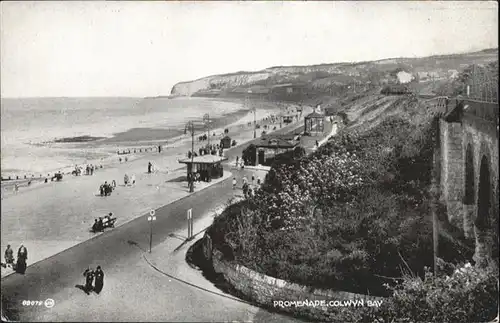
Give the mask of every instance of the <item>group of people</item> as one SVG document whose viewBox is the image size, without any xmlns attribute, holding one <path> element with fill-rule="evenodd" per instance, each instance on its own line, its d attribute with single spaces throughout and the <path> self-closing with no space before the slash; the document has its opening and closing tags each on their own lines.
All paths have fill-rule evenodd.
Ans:
<svg viewBox="0 0 500 323">
<path fill-rule="evenodd" d="M 131 176 L 128 176 L 128 174 L 125 174 L 124 177 L 124 185 L 126 186 L 131 185 L 135 185 L 136 181 L 135 176 L 133 173 Z"/>
<path fill-rule="evenodd" d="M 208 145 L 205 147 L 200 147 L 198 151 L 200 156 L 211 154 L 212 155 L 217 155 L 217 151 L 219 154 L 219 156 L 223 156 L 223 148 L 218 144 L 210 144 L 212 145 Z"/>
<path fill-rule="evenodd" d="M 99 191 L 101 197 L 106 196 L 110 196 L 114 188 L 116 188 L 116 180 L 115 182 L 113 179 L 112 184 L 108 184 L 108 183 L 106 180 L 104 184 L 100 185 Z"/>
<path fill-rule="evenodd" d="M 5 262 L 6 262 L 4 267 L 10 267 L 20 273 L 24 274 L 27 266 L 27 262 L 28 256 L 27 248 L 22 244 L 20 246 L 18 250 L 17 257 L 17 263 L 14 265 L 15 260 L 13 255 L 13 251 L 10 245 L 11 244 L 9 244 L 6 249 L 4 257 L 5 257 Z"/>
<path fill-rule="evenodd" d="M 242 188 L 246 198 L 247 196 L 253 196 L 254 191 L 250 186 L 246 177 L 247 176 L 243 176 L 242 181 Z M 257 188 L 260 187 L 261 183 L 261 179 L 259 175 L 257 178 L 257 180 L 253 174 L 252 176 L 252 180 L 251 178 L 252 184 L 253 187 L 256 179 L 257 187 Z M 233 189 L 236 189 L 237 185 L 237 182 L 236 177 L 233 177 L 232 184 L 233 185 Z"/>
<path fill-rule="evenodd" d="M 94 165 L 90 164 L 91 165 L 87 165 L 86 168 L 86 175 L 93 175 L 95 169 Z"/>
<path fill-rule="evenodd" d="M 103 168 L 102 164 L 101 166 L 100 164 L 99 167 L 96 165 L 91 164 L 87 164 L 85 168 L 85 175 L 93 175 L 97 168 Z M 75 169 L 72 172 L 73 175 L 77 176 L 81 176 L 83 172 L 83 167 L 78 165 L 75 165 Z"/>
<path fill-rule="evenodd" d="M 235 164 L 236 168 L 240 167 L 241 169 L 242 170 L 243 170 L 245 166 L 244 159 L 242 158 L 240 159 L 238 155 L 236 158 L 236 160 Z"/>
<path fill-rule="evenodd" d="M 97 266 L 95 270 L 89 267 L 84 271 L 83 275 L 85 278 L 85 282 L 84 291 L 88 294 L 92 291 L 96 292 L 98 294 L 102 291 L 104 283 L 104 273 L 101 268 L 100 266 Z"/>
<path fill-rule="evenodd" d="M 95 219 L 95 221 L 92 227 L 92 231 L 95 232 L 100 232 L 104 231 L 104 228 L 111 226 L 113 226 L 116 219 L 117 218 L 113 218 L 113 215 L 111 211 L 109 214 L 104 216 L 104 218 L 102 217 L 97 218 L 99 219 Z"/>
</svg>

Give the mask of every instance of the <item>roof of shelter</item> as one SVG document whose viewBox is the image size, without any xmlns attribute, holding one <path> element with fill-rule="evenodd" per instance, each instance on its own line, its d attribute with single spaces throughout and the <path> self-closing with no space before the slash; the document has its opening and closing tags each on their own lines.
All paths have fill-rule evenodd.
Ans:
<svg viewBox="0 0 500 323">
<path fill-rule="evenodd" d="M 255 146 L 259 148 L 294 148 L 298 143 L 299 142 L 294 142 L 284 139 L 281 137 L 273 136 L 269 136 L 271 137 L 262 137 L 261 140 L 257 143 L 255 143 Z"/>
<path fill-rule="evenodd" d="M 313 118 L 322 118 L 326 117 L 324 115 L 319 113 L 315 111 L 311 113 L 305 117 L 306 119 Z"/>
<path fill-rule="evenodd" d="M 212 164 L 224 161 L 228 159 L 227 157 L 222 157 L 215 155 L 203 155 L 201 156 L 193 157 L 193 163 L 198 164 Z M 179 163 L 190 164 L 192 160 L 191 158 L 186 158 L 178 161 Z"/>
</svg>

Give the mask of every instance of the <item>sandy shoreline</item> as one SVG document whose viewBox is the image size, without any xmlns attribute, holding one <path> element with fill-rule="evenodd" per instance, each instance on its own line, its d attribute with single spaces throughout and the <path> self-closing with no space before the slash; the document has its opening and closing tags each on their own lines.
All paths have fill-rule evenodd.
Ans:
<svg viewBox="0 0 500 323">
<path fill-rule="evenodd" d="M 127 131 L 114 134 L 115 136 L 95 141 L 81 142 L 46 143 L 46 148 L 55 149 L 71 150 L 76 153 L 83 152 L 89 152 L 94 155 L 102 155 L 95 158 L 82 160 L 81 164 L 87 164 L 102 165 L 105 167 L 118 163 L 117 151 L 138 150 L 142 150 L 141 153 L 145 150 L 157 150 L 160 144 L 163 150 L 170 147 L 175 148 L 183 145 L 183 142 L 191 139 L 190 135 L 184 135 L 183 129 L 168 128 L 132 128 Z M 241 109 L 211 120 L 212 129 L 209 130 L 211 134 L 216 133 L 216 136 L 210 136 L 211 143 L 216 141 L 219 142 L 225 128 L 229 128 L 230 133 L 235 131 L 241 129 L 240 125 L 249 122 L 253 122 L 253 112 L 246 109 Z M 74 165 L 69 165 L 65 167 L 54 169 L 49 169 L 34 173 L 27 172 L 17 173 L 6 173 L 2 172 L 2 179 L 1 186 L 9 185 L 12 186 L 18 175 L 19 179 L 19 183 L 28 183 L 30 179 L 43 179 L 53 176 L 55 172 L 70 173 L 74 170 Z M 257 119 L 261 119 L 270 114 L 279 114 L 279 108 L 276 104 L 269 102 L 262 103 L 258 101 Z M 203 129 L 196 130 L 195 141 L 199 136 L 204 134 Z M 135 159 L 134 154 L 122 156 L 128 159 Z M 228 102 L 241 103 L 241 99 L 230 100 Z M 202 120 L 202 116 L 196 119 Z M 11 176 L 11 180 L 7 179 Z"/>
<path fill-rule="evenodd" d="M 104 168 L 114 167 L 121 164 L 120 157 L 123 164 L 126 157 L 129 162 L 139 159 L 145 159 L 149 156 L 156 155 L 158 145 L 162 146 L 162 155 L 166 158 L 171 159 L 175 162 L 169 163 L 173 169 L 183 168 L 176 161 L 184 156 L 191 147 L 191 133 L 183 134 L 167 139 L 160 140 L 156 139 L 140 140 L 136 139 L 144 139 L 144 133 L 140 133 L 140 137 L 132 138 L 128 141 L 114 142 L 104 146 L 101 142 L 91 142 L 76 144 L 58 144 L 54 147 L 64 146 L 73 149 L 91 149 L 108 153 L 108 157 L 97 160 L 90 160 L 86 163 L 102 166 Z M 210 129 L 211 135 L 215 132 L 216 136 L 210 136 L 210 143 L 218 144 L 224 135 L 224 129 L 229 129 L 229 136 L 241 144 L 241 131 L 253 131 L 254 111 L 240 110 L 230 114 L 229 118 L 220 118 L 212 123 L 214 129 Z M 46 185 L 45 178 L 50 182 L 50 177 L 60 170 L 64 175 L 64 181 L 74 177 L 71 173 L 74 169 L 74 165 L 54 171 L 49 171 L 45 174 L 28 175 L 26 179 L 21 175 L 18 180 L 2 180 L 1 185 L 2 199 L 14 194 L 21 194 L 24 190 Z M 279 115 L 280 109 L 275 103 L 258 101 L 252 104 L 258 104 L 256 119 L 258 124 L 262 124 L 264 119 L 272 114 Z M 195 150 L 207 144 L 207 141 L 198 141 L 198 136 L 208 133 L 200 131 L 195 131 Z M 131 150 L 131 154 L 118 155 L 116 151 L 125 151 Z M 126 134 L 141 132 L 142 128 L 136 128 Z M 19 192 L 14 193 L 14 184 L 18 184 Z M 151 128 L 144 128 L 147 135 Z M 160 131 L 169 131 L 162 129 L 154 129 Z M 275 125 L 279 130 L 279 122 Z M 273 126 L 267 132 L 272 132 Z M 96 169 L 96 174 L 102 169 Z M 229 120 L 229 124 L 222 122 Z M 296 106 L 290 103 L 291 108 Z M 261 133 L 262 128 L 256 132 Z M 31 186 L 27 185 L 31 180 Z"/>
</svg>

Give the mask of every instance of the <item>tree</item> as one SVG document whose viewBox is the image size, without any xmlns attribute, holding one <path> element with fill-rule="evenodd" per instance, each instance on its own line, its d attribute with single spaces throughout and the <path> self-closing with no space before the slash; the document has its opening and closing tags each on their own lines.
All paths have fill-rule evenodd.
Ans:
<svg viewBox="0 0 500 323">
<path fill-rule="evenodd" d="M 245 165 L 255 165 L 256 159 L 256 151 L 257 149 L 255 145 L 254 144 L 250 144 L 248 147 L 243 150 L 242 154 L 242 158 L 244 162 Z"/>
</svg>

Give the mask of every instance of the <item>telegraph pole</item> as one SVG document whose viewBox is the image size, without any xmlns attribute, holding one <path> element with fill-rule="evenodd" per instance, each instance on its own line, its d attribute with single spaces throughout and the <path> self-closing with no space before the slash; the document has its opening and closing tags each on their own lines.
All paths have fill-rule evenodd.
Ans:
<svg viewBox="0 0 500 323">
<path fill-rule="evenodd" d="M 152 247 L 152 241 L 153 225 L 153 221 L 157 220 L 156 219 L 155 212 L 155 210 L 151 210 L 150 213 L 149 217 L 148 215 L 148 220 L 150 223 L 150 240 L 149 253 L 151 253 Z"/>
<path fill-rule="evenodd" d="M 208 137 L 207 135 L 208 141 L 208 146 L 210 146 L 210 117 L 208 113 L 203 116 L 203 121 L 207 124 L 208 130 Z"/>
<path fill-rule="evenodd" d="M 187 133 L 187 131 L 191 131 L 192 141 L 191 161 L 191 165 L 189 171 L 189 180 L 188 185 L 189 183 L 189 189 L 190 193 L 194 192 L 193 170 L 194 164 L 194 122 L 190 121 L 186 124 L 185 129 L 185 133 Z"/>
<path fill-rule="evenodd" d="M 256 104 L 253 104 L 254 120 L 254 140 L 256 137 Z M 252 94 L 252 90 L 248 90 L 247 95 L 247 104 L 250 105 L 250 95 Z"/>
</svg>

